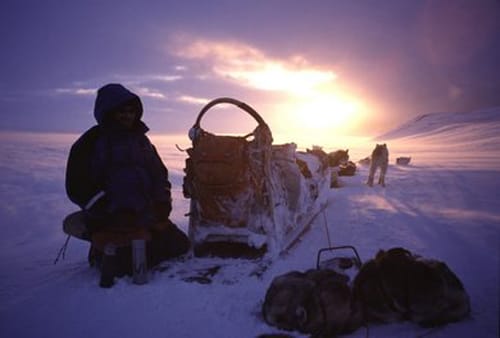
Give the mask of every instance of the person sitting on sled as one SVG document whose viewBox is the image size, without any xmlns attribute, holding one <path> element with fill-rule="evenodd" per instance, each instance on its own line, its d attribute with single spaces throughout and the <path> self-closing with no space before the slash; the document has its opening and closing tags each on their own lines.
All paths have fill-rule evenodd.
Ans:
<svg viewBox="0 0 500 338">
<path fill-rule="evenodd" d="M 149 129 L 141 119 L 143 112 L 142 102 L 138 96 L 120 84 L 107 84 L 98 90 L 93 114 L 98 124 L 88 130 L 72 145 L 66 169 L 66 192 L 71 201 L 81 207 L 83 211 L 64 221 L 64 232 L 92 243 L 89 255 L 89 263 L 101 268 L 101 286 L 106 287 L 113 285 L 113 277 L 131 273 L 131 241 L 135 239 L 143 239 L 147 241 L 148 266 L 154 265 L 165 259 L 181 255 L 189 250 L 189 241 L 186 235 L 168 219 L 172 208 L 171 185 L 168 179 L 168 171 L 146 134 Z M 110 248 L 115 249 L 118 257 L 111 268 L 101 262 L 102 255 Z M 110 268 L 114 271 L 103 271 Z"/>
</svg>

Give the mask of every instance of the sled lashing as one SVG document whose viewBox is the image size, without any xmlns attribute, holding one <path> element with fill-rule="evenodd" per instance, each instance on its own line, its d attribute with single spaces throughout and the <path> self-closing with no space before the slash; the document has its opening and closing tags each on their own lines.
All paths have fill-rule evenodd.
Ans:
<svg viewBox="0 0 500 338">
<path fill-rule="evenodd" d="M 219 98 L 210 102 L 202 109 L 189 133 L 193 145 L 188 150 L 183 188 L 184 196 L 191 199 L 189 215 L 189 235 L 193 245 L 195 255 L 201 256 L 209 254 L 224 256 L 257 256 L 267 253 L 278 254 L 288 249 L 308 227 L 316 215 L 326 206 L 329 183 L 328 165 L 314 154 L 298 151 L 295 143 L 274 145 L 271 130 L 261 116 L 250 106 L 240 101 L 230 98 Z M 218 104 L 229 104 L 234 105 L 247 113 L 256 120 L 257 126 L 252 132 L 244 136 L 216 135 L 203 129 L 200 124 L 203 117 L 208 110 Z"/>
</svg>

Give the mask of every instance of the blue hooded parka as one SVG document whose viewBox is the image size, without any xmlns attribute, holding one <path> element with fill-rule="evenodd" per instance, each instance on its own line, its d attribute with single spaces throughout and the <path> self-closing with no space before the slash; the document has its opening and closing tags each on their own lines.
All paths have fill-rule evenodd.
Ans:
<svg viewBox="0 0 500 338">
<path fill-rule="evenodd" d="M 142 103 L 139 97 L 120 84 L 108 84 L 98 90 L 94 108 L 94 116 L 98 124 L 91 128 L 77 140 L 71 149 L 66 172 L 66 187 L 69 198 L 90 214 L 100 218 L 106 215 L 117 215 L 121 213 L 133 215 L 135 224 L 147 226 L 168 217 L 171 210 L 171 187 L 168 177 L 168 172 L 154 147 L 146 135 L 148 128 L 141 120 L 143 109 Z M 121 128 L 114 120 L 113 115 L 115 111 L 125 105 L 134 105 L 137 112 L 137 118 L 132 128 L 128 129 Z"/>
</svg>

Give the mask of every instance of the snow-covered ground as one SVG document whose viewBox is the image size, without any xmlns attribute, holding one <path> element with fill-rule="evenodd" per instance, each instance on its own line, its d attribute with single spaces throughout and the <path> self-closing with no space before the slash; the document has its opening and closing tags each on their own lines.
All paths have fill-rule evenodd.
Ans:
<svg viewBox="0 0 500 338">
<path fill-rule="evenodd" d="M 74 239 L 70 240 L 65 259 L 54 265 L 54 259 L 65 238 L 60 225 L 63 217 L 77 208 L 66 199 L 64 188 L 64 172 L 69 147 L 78 135 L 0 133 L 0 216 L 2 235 L 0 239 L 0 337 L 254 337 L 266 333 L 280 333 L 277 329 L 268 326 L 260 319 L 260 307 L 272 277 L 295 269 L 304 270 L 315 266 L 317 250 L 328 245 L 355 245 L 364 261 L 374 255 L 378 249 L 403 246 L 416 253 L 445 261 L 462 280 L 471 298 L 472 318 L 431 332 L 408 323 L 369 327 L 369 337 L 499 337 L 500 108 L 478 112 L 427 114 L 377 139 L 351 147 L 347 144 L 336 144 L 331 147 L 349 148 L 352 161 L 368 156 L 376 142 L 386 142 L 391 153 L 386 188 L 365 186 L 368 168 L 360 166 L 354 177 L 341 177 L 342 187 L 330 190 L 329 205 L 324 215 L 317 217 L 310 230 L 290 252 L 273 263 L 262 276 L 248 276 L 254 265 L 239 259 L 228 260 L 210 284 L 188 283 L 178 277 L 195 267 L 212 264 L 211 259 L 189 259 L 163 272 L 155 273 L 147 285 L 135 286 L 129 278 L 123 278 L 111 289 L 98 288 L 98 272 L 89 268 L 86 259 L 88 244 Z M 181 191 L 184 157 L 174 146 L 178 139 L 170 136 L 152 136 L 169 170 L 174 191 L 173 220 L 186 231 L 188 201 L 183 199 Z M 409 166 L 394 165 L 396 156 L 412 156 Z M 349 336 L 367 337 L 366 329 L 362 328 Z"/>
</svg>

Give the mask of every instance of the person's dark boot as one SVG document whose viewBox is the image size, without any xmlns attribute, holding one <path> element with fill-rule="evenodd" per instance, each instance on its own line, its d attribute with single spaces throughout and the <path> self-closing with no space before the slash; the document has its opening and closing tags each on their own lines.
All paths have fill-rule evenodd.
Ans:
<svg viewBox="0 0 500 338">
<path fill-rule="evenodd" d="M 104 249 L 104 253 L 102 258 L 101 269 L 101 276 L 99 286 L 105 288 L 109 288 L 113 286 L 114 282 L 116 262 L 116 247 L 111 244 L 107 244 Z"/>
</svg>

